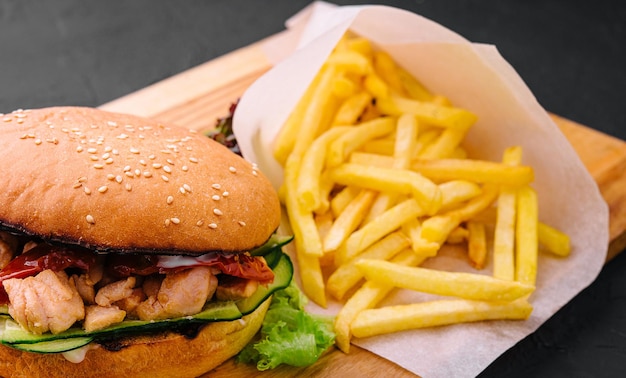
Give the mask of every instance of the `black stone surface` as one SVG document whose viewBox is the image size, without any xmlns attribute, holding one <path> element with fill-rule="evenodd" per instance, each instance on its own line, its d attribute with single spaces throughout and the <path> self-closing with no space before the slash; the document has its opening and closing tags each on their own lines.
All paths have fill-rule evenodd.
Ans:
<svg viewBox="0 0 626 378">
<path fill-rule="evenodd" d="M 15 109 L 60 105 L 78 105 L 97 106 L 282 30 L 284 20 L 309 3 L 301 0 L 210 0 L 161 1 L 157 0 L 107 1 L 62 0 L 48 1 L 22 0 L 0 0 L 0 113 Z M 407 9 L 439 22 L 473 41 L 494 44 L 518 72 L 547 110 L 619 138 L 626 139 L 626 2 L 618 0 L 576 1 L 554 0 L 512 0 L 508 1 L 432 0 L 402 1 L 373 1 Z M 593 284 L 581 293 L 538 330 L 503 355 L 482 373 L 481 377 L 626 377 L 626 256 L 621 254 L 607 265 Z M 358 4 L 353 1 L 336 1 L 337 4 Z"/>
</svg>

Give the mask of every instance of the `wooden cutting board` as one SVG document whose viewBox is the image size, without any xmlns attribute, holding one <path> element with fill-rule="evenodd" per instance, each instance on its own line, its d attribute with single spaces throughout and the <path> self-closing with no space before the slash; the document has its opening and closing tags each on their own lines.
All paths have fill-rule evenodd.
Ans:
<svg viewBox="0 0 626 378">
<path fill-rule="evenodd" d="M 280 33 L 265 40 L 242 48 L 101 106 L 102 109 L 145 116 L 204 131 L 213 128 L 217 119 L 227 114 L 230 104 L 238 99 L 252 82 L 272 67 L 261 48 L 261 44 L 273 38 L 282 38 Z M 570 142 L 597 183 L 610 209 L 610 242 L 607 261 L 626 248 L 626 142 L 599 132 L 556 115 L 551 116 Z M 416 376 L 391 362 L 358 347 L 352 347 L 349 357 L 338 350 L 332 350 L 324 355 L 316 364 L 307 368 L 283 367 L 263 373 L 264 377 L 320 376 L 333 376 L 339 372 L 347 376 L 375 376 L 414 377 Z M 211 377 L 237 377 L 254 375 L 258 372 L 254 366 L 236 365 L 232 359 L 211 372 Z"/>
</svg>

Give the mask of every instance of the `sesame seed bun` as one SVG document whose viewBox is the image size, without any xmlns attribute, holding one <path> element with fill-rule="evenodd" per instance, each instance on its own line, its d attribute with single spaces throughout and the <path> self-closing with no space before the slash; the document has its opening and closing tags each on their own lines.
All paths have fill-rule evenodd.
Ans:
<svg viewBox="0 0 626 378">
<path fill-rule="evenodd" d="M 18 111 L 0 116 L 0 160 L 11 167 L 3 170 L 3 178 L 0 182 L 0 228 L 20 232 L 49 241 L 79 245 L 103 251 L 173 254 L 199 254 L 217 250 L 235 252 L 248 250 L 264 243 L 279 225 L 280 207 L 277 195 L 271 184 L 256 167 L 200 133 L 148 119 L 82 107 L 55 107 L 34 110 Z"/>
<path fill-rule="evenodd" d="M 161 337 L 144 337 L 127 340 L 128 346 L 116 351 L 110 351 L 98 345 L 87 351 L 84 361 L 74 364 L 58 354 L 39 354 L 24 352 L 0 345 L 0 376 L 7 378 L 46 376 L 44 377 L 147 377 L 151 378 L 166 377 L 197 377 L 213 369 L 239 352 L 253 337 L 260 328 L 269 304 L 269 298 L 255 311 L 237 321 L 211 323 L 204 327 L 195 337 L 190 339 L 182 335 L 170 333 Z"/>
</svg>

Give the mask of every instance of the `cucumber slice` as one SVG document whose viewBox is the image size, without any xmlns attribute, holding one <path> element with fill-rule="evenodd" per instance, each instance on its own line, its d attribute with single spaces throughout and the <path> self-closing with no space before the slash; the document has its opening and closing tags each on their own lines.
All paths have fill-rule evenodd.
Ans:
<svg viewBox="0 0 626 378">
<path fill-rule="evenodd" d="M 31 344 L 10 344 L 13 348 L 24 351 L 38 353 L 58 353 L 65 352 L 79 348 L 88 344 L 93 341 L 93 337 L 79 337 L 77 338 L 66 339 L 47 341 L 39 342 Z"/>
<path fill-rule="evenodd" d="M 35 335 L 25 330 L 11 318 L 4 316 L 0 316 L 0 342 L 17 349 L 43 353 L 58 353 L 78 348 L 92 341 L 109 340 L 135 334 L 163 331 L 190 324 L 198 324 L 215 321 L 230 321 L 238 319 L 254 310 L 276 291 L 285 288 L 290 284 L 293 274 L 293 264 L 288 256 L 281 252 L 274 268 L 275 278 L 273 282 L 265 287 L 261 286 L 251 297 L 235 302 L 217 302 L 209 303 L 202 312 L 192 316 L 156 321 L 128 320 L 97 331 L 87 332 L 81 328 L 73 327 L 64 332 L 57 334 L 46 333 L 41 335 Z"/>
<path fill-rule="evenodd" d="M 285 236 L 277 235 L 275 232 L 268 240 L 265 244 L 257 248 L 248 252 L 253 256 L 263 256 L 284 246 L 293 240 L 293 236 Z"/>
</svg>

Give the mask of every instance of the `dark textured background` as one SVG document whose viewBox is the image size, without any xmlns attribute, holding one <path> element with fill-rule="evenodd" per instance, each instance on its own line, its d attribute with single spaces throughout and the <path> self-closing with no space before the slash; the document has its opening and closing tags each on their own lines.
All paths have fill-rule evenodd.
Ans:
<svg viewBox="0 0 626 378">
<path fill-rule="evenodd" d="M 97 106 L 282 30 L 284 20 L 309 3 L 301 0 L 247 1 L 242 0 L 178 1 L 135 0 L 131 1 L 29 0 L 0 0 L 0 113 L 15 109 L 59 105 L 78 105 Z M 473 41 L 495 44 L 503 55 L 516 69 L 547 110 L 622 139 L 626 139 L 626 120 L 624 109 L 626 102 L 626 3 L 620 0 L 579 1 L 553 0 L 470 1 L 466 0 L 381 1 L 379 2 L 413 11 L 441 23 Z M 604 268 L 597 280 L 534 333 L 495 361 L 481 376 L 488 377 L 626 377 L 626 256 L 620 255 Z M 356 4 L 352 1 L 334 1 L 339 4 Z"/>
</svg>

